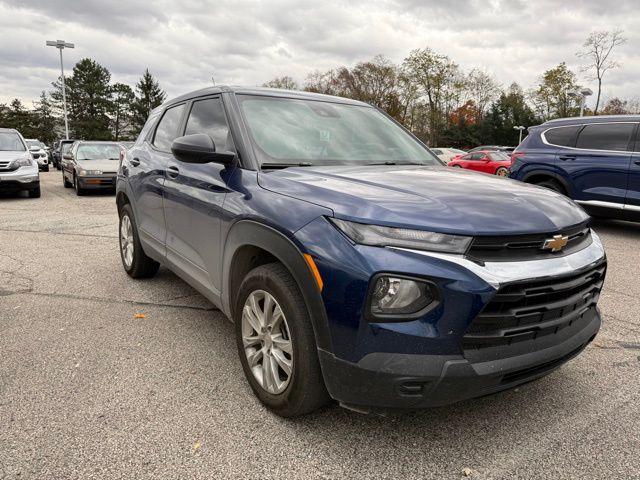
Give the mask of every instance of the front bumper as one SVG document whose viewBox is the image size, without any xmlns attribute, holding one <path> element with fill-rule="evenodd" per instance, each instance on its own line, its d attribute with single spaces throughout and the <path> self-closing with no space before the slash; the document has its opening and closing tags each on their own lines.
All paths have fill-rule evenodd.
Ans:
<svg viewBox="0 0 640 480">
<path fill-rule="evenodd" d="M 80 188 L 85 189 L 115 189 L 116 184 L 116 180 L 117 174 L 113 173 L 113 174 L 78 176 L 77 179 Z"/>
<path fill-rule="evenodd" d="M 319 352 L 327 388 L 331 396 L 346 406 L 360 410 L 380 409 L 406 409 L 442 406 L 469 399 L 499 392 L 539 378 L 551 372 L 580 353 L 598 333 L 601 323 L 600 313 L 595 309 L 593 315 L 586 327 L 562 342 L 545 349 L 522 354 L 517 356 L 477 363 L 473 363 L 462 356 L 436 355 L 419 355 L 384 353 L 371 353 L 357 363 L 346 362 L 325 351 Z"/>
<path fill-rule="evenodd" d="M 21 167 L 16 170 L 8 172 L 6 171 L 0 171 L 0 192 L 12 192 L 36 189 L 39 185 L 39 174 L 38 167 L 34 164 L 26 167 Z"/>
<path fill-rule="evenodd" d="M 541 260 L 475 263 L 460 256 L 399 249 L 355 246 L 338 233 L 334 236 L 318 223 L 313 222 L 295 234 L 302 245 L 308 246 L 324 280 L 323 297 L 331 340 L 330 348 L 318 352 L 326 385 L 331 396 L 342 403 L 359 409 L 378 408 L 415 408 L 443 405 L 500 391 L 545 375 L 579 353 L 597 334 L 601 321 L 595 302 L 598 295 L 594 294 L 590 308 L 570 306 L 559 314 L 565 316 L 580 315 L 578 321 L 566 322 L 552 334 L 541 333 L 539 338 L 518 339 L 517 343 L 475 350 L 465 345 L 470 327 L 503 286 L 518 283 L 556 281 L 565 277 L 603 267 L 606 261 L 603 246 L 594 232 L 589 246 L 573 254 Z M 421 318 L 404 322 L 368 322 L 364 315 L 364 302 L 371 277 L 380 271 L 423 277 L 437 284 L 442 295 L 441 304 Z"/>
</svg>

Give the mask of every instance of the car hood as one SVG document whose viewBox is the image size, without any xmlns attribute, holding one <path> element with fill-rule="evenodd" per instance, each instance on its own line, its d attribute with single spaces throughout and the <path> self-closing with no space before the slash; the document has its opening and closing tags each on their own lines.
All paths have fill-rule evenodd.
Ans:
<svg viewBox="0 0 640 480">
<path fill-rule="evenodd" d="M 365 223 L 432 230 L 437 232 L 482 235 L 521 234 L 551 232 L 584 222 L 588 217 L 584 210 L 569 199 L 550 190 L 502 178 L 446 167 L 398 166 L 376 166 L 340 167 L 295 167 L 268 172 L 259 172 L 259 184 L 266 189 L 313 203 L 332 209 L 336 217 Z"/>
<path fill-rule="evenodd" d="M 102 160 L 98 159 L 99 160 L 77 160 L 77 163 L 80 168 L 87 170 L 99 170 L 106 173 L 109 172 L 117 172 L 119 164 L 119 160 L 112 160 L 106 159 Z"/>
<path fill-rule="evenodd" d="M 24 151 L 0 151 L 0 161 L 12 161 L 18 159 L 24 158 L 29 156 L 28 152 Z"/>
</svg>

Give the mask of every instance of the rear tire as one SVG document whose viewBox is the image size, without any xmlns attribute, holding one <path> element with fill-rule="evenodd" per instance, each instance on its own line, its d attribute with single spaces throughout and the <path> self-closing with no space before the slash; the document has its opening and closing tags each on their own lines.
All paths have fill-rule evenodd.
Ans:
<svg viewBox="0 0 640 480">
<path fill-rule="evenodd" d="M 551 179 L 548 179 L 537 182 L 536 185 L 552 190 L 563 195 L 566 195 L 566 192 L 560 183 L 555 180 Z"/>
<path fill-rule="evenodd" d="M 122 264 L 127 274 L 133 278 L 148 278 L 154 276 L 157 272 L 159 268 L 159 263 L 147 256 L 143 249 L 139 239 L 137 227 L 131 206 L 126 204 L 119 210 L 119 241 Z"/>
<path fill-rule="evenodd" d="M 330 399 L 325 386 L 320 367 L 314 333 L 304 300 L 296 282 L 285 267 L 278 262 L 258 267 L 249 272 L 241 284 L 235 305 L 234 316 L 237 348 L 244 373 L 254 393 L 264 405 L 278 415 L 284 417 L 294 417 L 309 413 L 326 404 Z M 257 316 L 251 317 L 252 307 L 251 298 L 263 298 L 261 305 L 259 300 L 255 303 L 260 312 L 274 313 L 261 318 Z M 266 308 L 267 296 L 271 297 L 270 304 L 275 305 L 272 310 Z M 289 350 L 278 348 L 280 342 L 284 342 Z M 270 364 L 274 367 L 271 374 L 265 372 Z M 252 368 L 249 364 L 249 357 L 255 358 Z M 258 332 L 254 325 L 257 321 L 262 332 Z M 282 314 L 279 321 L 276 313 L 278 308 Z M 271 341 L 273 334 L 277 340 Z"/>
</svg>

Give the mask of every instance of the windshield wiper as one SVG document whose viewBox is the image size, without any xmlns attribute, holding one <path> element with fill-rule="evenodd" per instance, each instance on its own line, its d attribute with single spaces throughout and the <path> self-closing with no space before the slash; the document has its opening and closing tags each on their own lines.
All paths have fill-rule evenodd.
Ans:
<svg viewBox="0 0 640 480">
<path fill-rule="evenodd" d="M 296 163 L 262 163 L 261 166 L 262 169 L 282 169 L 290 167 L 303 167 L 312 166 L 313 164 L 309 162 L 300 162 Z"/>
<path fill-rule="evenodd" d="M 421 165 L 423 166 L 427 165 L 422 163 L 416 162 L 402 162 L 388 161 L 384 161 L 386 162 L 372 163 L 368 164 L 369 166 L 390 165 Z"/>
</svg>

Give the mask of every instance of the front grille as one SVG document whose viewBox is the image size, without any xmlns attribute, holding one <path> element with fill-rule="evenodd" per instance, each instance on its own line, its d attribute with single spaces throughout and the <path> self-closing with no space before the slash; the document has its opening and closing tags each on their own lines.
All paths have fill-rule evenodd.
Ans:
<svg viewBox="0 0 640 480">
<path fill-rule="evenodd" d="M 491 300 L 470 325 L 462 341 L 463 350 L 476 350 L 499 346 L 511 345 L 520 342 L 537 340 L 547 336 L 556 334 L 565 328 L 589 320 L 598 300 L 604 281 L 606 270 L 606 263 L 604 262 L 588 270 L 571 275 L 547 279 L 516 282 L 501 287 Z"/>
<path fill-rule="evenodd" d="M 19 168 L 15 165 L 16 164 L 12 165 L 12 161 L 0 161 L 0 171 L 13 171 Z"/>
<path fill-rule="evenodd" d="M 489 236 L 483 236 L 475 237 L 467 253 L 469 259 L 479 262 L 492 262 L 550 258 L 572 254 L 589 246 L 592 241 L 590 228 L 585 224 L 571 228 L 549 233 L 526 235 L 504 236 L 497 237 Z M 568 236 L 568 242 L 561 252 L 553 252 L 543 249 L 544 241 L 551 238 L 555 235 Z"/>
</svg>

